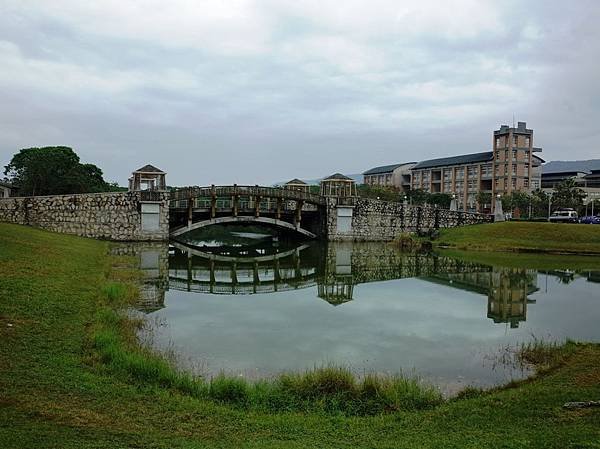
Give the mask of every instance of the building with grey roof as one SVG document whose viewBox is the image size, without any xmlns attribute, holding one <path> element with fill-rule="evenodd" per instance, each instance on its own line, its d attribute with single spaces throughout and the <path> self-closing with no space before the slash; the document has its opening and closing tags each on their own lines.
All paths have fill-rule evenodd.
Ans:
<svg viewBox="0 0 600 449">
<path fill-rule="evenodd" d="M 517 127 L 502 126 L 493 132 L 493 150 L 489 151 L 427 160 L 414 165 L 411 170 L 411 188 L 433 193 L 447 193 L 455 196 L 458 208 L 467 211 L 492 212 L 493 204 L 478 204 L 478 192 L 490 193 L 492 198 L 499 194 L 509 194 L 514 191 L 532 191 L 541 187 L 541 165 L 544 161 L 540 157 L 532 154 L 543 150 L 533 146 L 533 130 L 527 128 L 525 122 L 518 122 Z"/>
<path fill-rule="evenodd" d="M 410 189 L 411 179 L 411 170 L 416 164 L 416 162 L 409 162 L 405 163 L 393 164 L 371 168 L 363 173 L 363 182 L 368 185 L 389 186 L 398 188 L 403 191 Z"/>
</svg>

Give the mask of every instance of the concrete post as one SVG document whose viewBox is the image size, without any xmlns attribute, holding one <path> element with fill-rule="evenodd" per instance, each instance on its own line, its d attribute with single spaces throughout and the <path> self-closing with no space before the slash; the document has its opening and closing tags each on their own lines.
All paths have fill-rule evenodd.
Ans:
<svg viewBox="0 0 600 449">
<path fill-rule="evenodd" d="M 501 222 L 505 221 L 505 219 L 502 206 L 501 197 L 499 194 L 495 199 L 494 216 L 494 222 Z"/>
</svg>

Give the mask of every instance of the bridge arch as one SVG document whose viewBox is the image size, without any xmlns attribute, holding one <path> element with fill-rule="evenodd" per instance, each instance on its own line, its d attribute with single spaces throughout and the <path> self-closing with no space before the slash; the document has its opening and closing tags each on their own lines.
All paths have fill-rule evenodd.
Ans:
<svg viewBox="0 0 600 449">
<path fill-rule="evenodd" d="M 172 237 L 180 236 L 191 231 L 213 225 L 237 223 L 260 223 L 287 229 L 301 234 L 310 238 L 316 238 L 317 236 L 313 233 L 305 229 L 298 227 L 291 223 L 278 219 L 266 217 L 240 216 L 227 216 L 225 217 L 220 217 L 199 221 L 186 226 L 179 227 L 171 230 L 170 235 Z"/>
</svg>

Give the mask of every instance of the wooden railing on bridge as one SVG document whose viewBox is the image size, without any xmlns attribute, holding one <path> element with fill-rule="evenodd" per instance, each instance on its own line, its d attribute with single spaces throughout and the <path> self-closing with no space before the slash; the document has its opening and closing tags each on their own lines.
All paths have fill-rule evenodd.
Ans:
<svg viewBox="0 0 600 449">
<path fill-rule="evenodd" d="M 194 186 L 177 189 L 170 192 L 171 207 L 179 207 L 180 202 L 200 198 L 222 198 L 241 197 L 266 198 L 277 199 L 287 201 L 298 201 L 318 205 L 325 205 L 325 198 L 319 195 L 304 191 L 280 188 L 276 187 L 252 186 L 240 185 L 229 185 L 227 186 L 212 186 L 202 187 Z"/>
</svg>

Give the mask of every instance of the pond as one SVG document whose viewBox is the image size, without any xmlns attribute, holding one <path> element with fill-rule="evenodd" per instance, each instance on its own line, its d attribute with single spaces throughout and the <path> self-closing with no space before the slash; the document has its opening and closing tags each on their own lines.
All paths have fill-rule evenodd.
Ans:
<svg viewBox="0 0 600 449">
<path fill-rule="evenodd" d="M 137 309 L 148 318 L 149 327 L 141 335 L 145 343 L 174 357 L 180 367 L 208 377 L 223 372 L 252 379 L 268 377 L 283 371 L 298 371 L 329 364 L 349 366 L 358 376 L 367 372 L 415 374 L 433 383 L 448 395 L 468 386 L 488 387 L 528 375 L 528 369 L 503 362 L 506 349 L 533 339 L 600 341 L 600 264 L 597 258 L 563 258 L 551 256 L 554 269 L 537 270 L 534 265 L 481 263 L 468 257 L 454 258 L 439 254 L 412 254 L 399 252 L 393 245 L 384 243 L 360 243 L 290 242 L 259 233 L 233 233 L 226 239 L 193 240 L 194 249 L 181 244 L 136 246 L 132 251 L 138 255 L 146 280 Z"/>
</svg>

